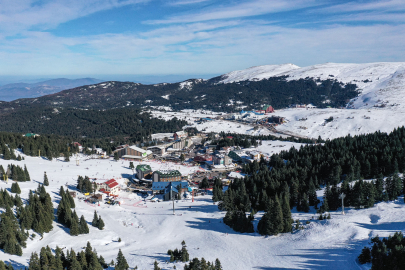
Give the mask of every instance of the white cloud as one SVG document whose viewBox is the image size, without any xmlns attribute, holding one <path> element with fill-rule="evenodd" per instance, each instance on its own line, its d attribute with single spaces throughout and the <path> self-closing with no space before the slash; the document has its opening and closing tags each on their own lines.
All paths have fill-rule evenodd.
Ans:
<svg viewBox="0 0 405 270">
<path fill-rule="evenodd" d="M 209 1 L 211 0 L 176 0 L 178 1 L 169 2 L 169 5 L 176 6 L 180 6 L 184 5 L 195 4 Z"/>
<path fill-rule="evenodd" d="M 289 62 L 302 66 L 326 62 L 364 62 L 387 61 L 405 61 L 405 25 L 344 26 L 335 25 L 317 29 L 303 29 L 282 27 L 269 24 L 262 21 L 248 21 L 236 20 L 227 22 L 205 23 L 198 23 L 187 25 L 171 25 L 167 27 L 137 34 L 107 34 L 83 37 L 69 38 L 56 37 L 48 33 L 30 32 L 26 38 L 9 40 L 0 44 L 0 57 L 2 61 L 0 73 L 5 75 L 16 74 L 71 74 L 158 74 L 220 73 L 262 64 L 279 64 Z M 80 53 L 70 48 L 79 46 L 87 52 Z"/>
<path fill-rule="evenodd" d="M 13 35 L 22 31 L 31 29 L 35 27 L 43 30 L 52 28 L 62 23 L 100 11 L 128 5 L 141 3 L 151 1 L 149 0 L 85 0 L 49 0 L 40 2 L 33 0 L 2 0 L 0 3 L 0 31 L 9 35 Z"/>
<path fill-rule="evenodd" d="M 289 0 L 291 1 L 283 0 L 278 1 L 258 0 L 248 1 L 233 5 L 225 5 L 217 6 L 192 14 L 173 16 L 163 20 L 153 20 L 147 21 L 144 23 L 153 24 L 184 23 L 207 21 L 213 20 L 228 19 L 248 17 L 290 10 L 295 10 L 306 7 L 318 5 L 318 3 L 314 0 Z"/>
<path fill-rule="evenodd" d="M 342 4 L 338 4 L 334 5 L 324 8 L 318 10 L 318 11 L 334 13 L 349 12 L 372 11 L 401 11 L 405 10 L 405 4 L 403 0 L 382 0 L 384 1 L 378 0 L 380 1 L 372 1 L 368 2 L 362 1 L 354 1 Z"/>
</svg>

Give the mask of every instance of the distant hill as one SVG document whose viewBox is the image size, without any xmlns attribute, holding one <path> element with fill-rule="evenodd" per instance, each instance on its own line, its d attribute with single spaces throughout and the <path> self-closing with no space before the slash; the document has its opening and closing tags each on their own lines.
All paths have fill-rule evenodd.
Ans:
<svg viewBox="0 0 405 270">
<path fill-rule="evenodd" d="M 63 90 L 77 87 L 86 85 L 90 85 L 102 82 L 102 80 L 90 78 L 74 79 L 70 79 L 60 78 L 34 83 L 17 83 L 7 84 L 0 87 L 0 100 L 6 101 L 10 101 L 23 98 L 34 98 L 42 96 L 59 92 Z"/>
<path fill-rule="evenodd" d="M 287 107 L 292 104 L 311 103 L 319 107 L 324 107 L 328 106 L 337 107 L 345 106 L 350 99 L 355 98 L 358 94 L 355 84 L 343 84 L 331 78 L 323 81 L 318 81 L 312 78 L 289 80 L 285 77 L 273 77 L 257 81 L 246 81 L 227 83 L 220 83 L 221 77 L 213 78 L 209 80 L 197 79 L 192 79 L 179 83 L 164 83 L 152 85 L 144 85 L 139 83 L 110 81 L 97 84 L 79 87 L 32 99 L 22 99 L 0 104 L 0 114 L 8 111 L 35 105 L 67 108 L 94 109 L 108 109 L 128 107 L 139 108 L 151 106 L 167 106 L 177 110 L 186 109 L 207 109 L 215 111 L 234 112 L 243 109 L 259 109 L 265 104 L 269 104 L 278 109 Z"/>
<path fill-rule="evenodd" d="M 200 79 L 191 79 L 176 83 L 164 83 L 149 85 L 129 82 L 110 81 L 87 85 L 94 79 L 71 80 L 61 79 L 34 84 L 27 90 L 36 92 L 35 87 L 46 89 L 39 93 L 48 95 L 19 99 L 8 102 L 0 101 L 0 120 L 4 123 L 0 129 L 6 131 L 12 130 L 17 131 L 28 130 L 35 133 L 37 129 L 44 133 L 50 132 L 67 134 L 71 131 L 64 131 L 66 124 L 60 121 L 52 121 L 61 117 L 53 113 L 55 109 L 67 115 L 73 124 L 78 121 L 80 129 L 75 131 L 75 135 L 87 133 L 89 137 L 99 123 L 95 122 L 88 126 L 81 123 L 84 118 L 89 124 L 98 111 L 110 111 L 113 116 L 119 111 L 121 115 L 113 119 L 119 119 L 128 113 L 125 111 L 138 110 L 145 108 L 170 107 L 176 110 L 187 109 L 205 109 L 223 112 L 236 112 L 242 110 L 260 109 L 264 104 L 270 104 L 276 109 L 286 108 L 293 104 L 312 104 L 320 108 L 330 107 L 335 108 L 344 107 L 357 109 L 361 108 L 368 109 L 372 107 L 386 107 L 390 112 L 392 108 L 405 108 L 405 63 L 338 64 L 334 62 L 306 67 L 299 67 L 292 64 L 260 66 L 238 71 L 234 71 L 208 80 Z M 0 90 L 7 90 L 27 88 L 27 83 L 2 86 Z M 77 82 L 83 85 L 55 93 L 55 87 L 68 87 Z M 109 122 L 110 128 L 115 124 Z M 85 109 L 89 113 L 82 113 Z"/>
</svg>

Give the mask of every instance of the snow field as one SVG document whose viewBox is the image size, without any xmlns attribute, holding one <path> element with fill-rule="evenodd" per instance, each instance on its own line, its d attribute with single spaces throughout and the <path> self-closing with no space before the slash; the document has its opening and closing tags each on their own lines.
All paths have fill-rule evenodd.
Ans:
<svg viewBox="0 0 405 270">
<path fill-rule="evenodd" d="M 52 248 L 58 246 L 79 251 L 90 241 L 93 247 L 105 258 L 106 262 L 115 261 L 119 248 L 121 248 L 130 266 L 138 265 L 138 269 L 152 269 L 153 261 L 157 260 L 163 269 L 173 269 L 173 263 L 164 263 L 169 260 L 167 250 L 181 247 L 180 242 L 185 239 L 191 258 L 202 257 L 210 261 L 219 258 L 225 269 L 367 269 L 367 266 L 359 266 L 356 262 L 357 257 L 370 238 L 376 235 L 384 237 L 397 231 L 403 231 L 405 227 L 405 207 L 402 197 L 395 202 L 381 203 L 370 209 L 346 209 L 346 215 L 333 211 L 331 220 L 318 221 L 316 212 L 312 207 L 310 213 L 299 213 L 293 210 L 293 220 L 299 219 L 306 229 L 291 233 L 276 236 L 264 237 L 257 234 L 242 234 L 234 232 L 221 221 L 226 212 L 220 212 L 209 195 L 197 197 L 194 203 L 189 200 L 175 202 L 175 215 L 173 215 L 172 202 L 143 202 L 142 198 L 133 193 L 120 192 L 121 206 L 93 205 L 75 199 L 78 217 L 83 215 L 90 224 L 95 209 L 102 218 L 107 226 L 101 231 L 89 225 L 90 233 L 86 235 L 70 236 L 67 229 L 54 221 L 54 229 L 40 240 L 40 235 L 29 241 L 22 257 L 0 253 L 0 260 L 11 261 L 15 266 L 27 265 L 31 252 L 39 251 L 41 247 L 48 245 Z M 133 173 L 128 167 L 129 162 L 106 160 L 95 160 L 81 161 L 80 167 L 75 165 L 76 161 L 72 158 L 70 162 L 48 161 L 41 158 L 26 157 L 24 161 L 10 161 L 0 160 L 0 164 L 4 167 L 11 163 L 22 166 L 26 164 L 31 176 L 32 181 L 19 183 L 22 190 L 21 197 L 27 199 L 29 189 L 36 189 L 38 182 L 43 182 L 43 172 L 46 171 L 51 184 L 46 188 L 53 200 L 55 208 L 60 199 L 58 195 L 60 186 L 67 183 L 72 191 L 78 175 L 98 176 L 103 175 L 107 178 Z M 10 188 L 12 180 L 7 184 L 0 180 L 0 188 Z M 182 172 L 193 171 L 193 167 L 179 166 Z M 256 227 L 262 213 L 257 213 L 254 223 Z M 148 162 L 155 169 L 162 165 L 154 162 Z M 176 263 L 178 270 L 183 267 L 183 263 Z M 117 180 L 122 184 L 126 181 L 121 178 Z M 324 191 L 318 191 L 318 196 L 322 196 Z M 312 222 L 305 226 L 307 220 Z M 123 242 L 117 242 L 120 237 Z"/>
</svg>

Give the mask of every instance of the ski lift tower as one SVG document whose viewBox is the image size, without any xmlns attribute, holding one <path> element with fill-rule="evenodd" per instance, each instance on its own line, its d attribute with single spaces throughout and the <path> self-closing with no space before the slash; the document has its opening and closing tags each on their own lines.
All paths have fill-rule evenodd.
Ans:
<svg viewBox="0 0 405 270">
<path fill-rule="evenodd" d="M 347 196 L 343 193 L 338 197 L 342 199 L 342 215 L 345 215 L 344 208 L 344 198 Z"/>
</svg>

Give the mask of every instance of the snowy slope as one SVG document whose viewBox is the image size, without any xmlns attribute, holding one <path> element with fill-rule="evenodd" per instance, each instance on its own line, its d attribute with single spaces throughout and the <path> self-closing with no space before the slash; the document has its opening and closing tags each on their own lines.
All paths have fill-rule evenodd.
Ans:
<svg viewBox="0 0 405 270">
<path fill-rule="evenodd" d="M 299 67 L 293 64 L 284 64 L 280 65 L 271 65 L 257 66 L 242 70 L 235 71 L 222 75 L 222 79 L 219 83 L 229 83 L 248 80 L 260 80 L 269 78 L 275 76 L 280 76 L 280 74 L 283 74 L 293 70 L 299 69 Z"/>
<path fill-rule="evenodd" d="M 225 83 L 236 82 L 246 80 L 260 80 L 277 76 L 288 76 L 288 80 L 296 80 L 307 77 L 324 80 L 329 79 L 335 79 L 343 83 L 355 83 L 361 91 L 361 95 L 350 103 L 352 108 L 369 108 L 375 106 L 398 104 L 405 106 L 405 63 L 399 62 L 382 62 L 380 63 L 351 64 L 339 63 L 329 63 L 321 64 L 305 67 L 299 67 L 291 64 L 283 65 L 274 65 L 253 67 L 244 70 L 236 71 L 225 74 L 220 82 Z"/>
<path fill-rule="evenodd" d="M 63 248 L 79 251 L 90 241 L 99 254 L 109 262 L 116 259 L 119 248 L 123 252 L 130 266 L 140 269 L 153 269 L 153 263 L 156 259 L 162 269 L 183 269 L 183 263 L 166 263 L 169 259 L 167 249 L 181 248 L 180 241 L 185 240 L 191 258 L 198 257 L 213 261 L 218 257 L 221 261 L 224 269 L 240 270 L 253 269 L 368 269 L 357 264 L 356 259 L 364 245 L 367 245 L 371 237 L 377 235 L 385 237 L 397 231 L 404 231 L 405 217 L 405 207 L 402 196 L 397 202 L 381 203 L 370 209 L 348 210 L 345 216 L 333 211 L 331 220 L 317 221 L 314 209 L 307 213 L 293 213 L 294 220 L 299 219 L 302 223 L 311 222 L 305 229 L 294 233 L 282 234 L 278 236 L 264 237 L 257 234 L 237 234 L 222 222 L 225 213 L 218 210 L 217 206 L 212 203 L 211 196 L 197 197 L 194 203 L 189 200 L 175 202 L 176 215 L 172 215 L 172 202 L 146 203 L 134 193 L 121 192 L 120 196 L 121 206 L 93 205 L 75 199 L 78 216 L 84 215 L 90 223 L 95 209 L 100 214 L 107 226 L 102 231 L 90 226 L 90 234 L 70 237 L 67 229 L 55 222 L 53 231 L 28 241 L 22 257 L 6 254 L 0 251 L 0 259 L 9 262 L 18 267 L 26 265 L 31 253 L 47 245 L 54 249 L 57 245 Z M 87 175 L 102 178 L 118 177 L 123 174 L 130 174 L 129 162 L 116 162 L 112 160 L 82 160 L 80 166 L 76 166 L 73 157 L 71 162 L 49 161 L 39 158 L 28 157 L 23 161 L 7 161 L 0 159 L 0 164 L 4 167 L 11 163 L 22 165 L 26 164 L 31 176 L 32 182 L 19 183 L 22 191 L 21 198 L 27 198 L 29 189 L 35 189 L 46 171 L 51 184 L 46 189 L 53 199 L 55 208 L 59 200 L 58 191 L 60 186 L 68 184 L 71 189 L 75 186 L 77 175 Z M 180 166 L 182 173 L 193 171 L 194 167 Z M 0 188 L 11 188 L 11 183 L 0 181 Z M 150 161 L 153 168 L 158 169 L 162 164 Z M 262 214 L 255 214 L 255 226 Z M 118 238 L 122 238 L 122 242 L 117 242 Z M 123 185 L 123 180 L 118 180 Z"/>
</svg>

